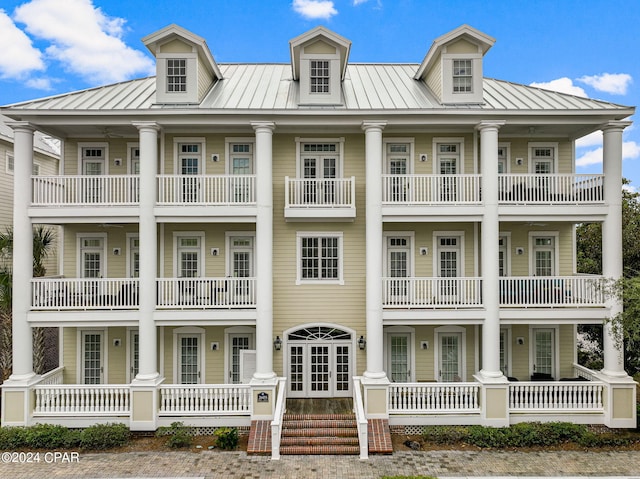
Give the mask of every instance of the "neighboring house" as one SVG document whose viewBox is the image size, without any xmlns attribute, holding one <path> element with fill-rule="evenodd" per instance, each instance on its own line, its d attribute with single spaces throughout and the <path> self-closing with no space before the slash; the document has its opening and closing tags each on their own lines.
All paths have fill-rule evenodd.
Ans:
<svg viewBox="0 0 640 479">
<path fill-rule="evenodd" d="M 603 294 L 603 281 L 621 276 L 621 195 L 622 133 L 634 108 L 487 78 L 482 75 L 483 58 L 496 40 L 466 25 L 436 39 L 421 64 L 349 64 L 350 41 L 321 26 L 290 40 L 291 64 L 216 64 L 204 39 L 173 24 L 142 39 L 156 59 L 157 76 L 11 105 L 3 113 L 24 123 L 14 126 L 16 143 L 27 157 L 34 129 L 64 137 L 61 175 L 43 180 L 24 167 L 14 173 L 33 197 L 15 195 L 24 216 L 15 220 L 16 239 L 23 241 L 31 223 L 54 223 L 64 226 L 61 279 L 33 279 L 26 273 L 14 279 L 24 286 L 13 336 L 23 345 L 14 358 L 14 374 L 3 388 L 3 424 L 50 422 L 81 426 L 100 421 L 125 421 L 133 430 L 152 430 L 176 420 L 202 426 L 249 425 L 251 420 L 278 418 L 281 411 L 277 398 L 354 397 L 368 419 L 388 419 L 391 425 L 454 424 L 506 425 L 517 422 L 558 420 L 635 428 L 635 384 L 625 373 L 617 342 L 606 339 L 604 371 L 590 371 L 576 365 L 576 330 L 579 323 L 600 324 L 622 306 Z M 54 324 L 63 328 L 62 368 L 43 378 L 33 375 L 28 364 L 30 327 Z M 576 275 L 575 226 L 584 221 L 604 224 L 603 276 Z M 599 129 L 604 132 L 604 174 L 576 174 L 574 140 Z M 30 263 L 17 241 L 14 261 L 27 272 Z M 35 390 L 35 407 L 24 398 Z"/>
</svg>

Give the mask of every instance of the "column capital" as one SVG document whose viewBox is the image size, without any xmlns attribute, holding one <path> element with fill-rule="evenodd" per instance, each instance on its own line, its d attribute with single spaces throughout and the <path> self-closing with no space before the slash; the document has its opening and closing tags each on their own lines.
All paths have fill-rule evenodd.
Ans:
<svg viewBox="0 0 640 479">
<path fill-rule="evenodd" d="M 363 121 L 361 127 L 365 132 L 369 130 L 375 129 L 381 131 L 386 127 L 387 123 L 386 121 L 380 120 L 372 120 L 370 121 Z"/>
<path fill-rule="evenodd" d="M 252 127 L 256 132 L 268 130 L 269 132 L 273 132 L 275 130 L 276 126 L 277 125 L 273 122 L 267 121 L 254 121 L 250 123 Z"/>
<path fill-rule="evenodd" d="M 139 131 L 151 129 L 152 130 L 159 131 L 163 128 L 156 122 L 152 121 L 144 121 L 140 122 L 132 122 L 132 125 L 136 127 Z"/>
<path fill-rule="evenodd" d="M 622 131 L 633 123 L 632 121 L 624 120 L 612 120 L 600 126 L 600 128 L 603 132 L 607 130 L 617 130 Z"/>
<path fill-rule="evenodd" d="M 13 129 L 15 131 L 21 131 L 34 132 L 38 129 L 29 122 L 25 121 L 8 121 L 7 120 L 6 125 Z"/>
<path fill-rule="evenodd" d="M 475 126 L 475 127 L 478 131 L 491 130 L 497 130 L 504 125 L 505 125 L 506 121 L 504 120 L 485 120 L 487 121 L 482 121 Z"/>
</svg>

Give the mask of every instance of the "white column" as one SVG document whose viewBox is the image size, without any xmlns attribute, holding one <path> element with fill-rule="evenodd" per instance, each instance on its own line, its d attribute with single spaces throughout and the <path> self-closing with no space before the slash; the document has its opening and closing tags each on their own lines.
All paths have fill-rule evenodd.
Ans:
<svg viewBox="0 0 640 479">
<path fill-rule="evenodd" d="M 13 268 L 12 303 L 13 369 L 9 380 L 19 382 L 27 380 L 35 375 L 33 371 L 33 354 L 32 331 L 27 321 L 27 314 L 30 308 L 31 294 L 31 281 L 33 273 L 33 232 L 28 210 L 31 201 L 32 189 L 31 179 L 33 159 L 33 137 L 35 128 L 25 122 L 8 123 L 14 129 L 14 186 L 13 209 Z"/>
<path fill-rule="evenodd" d="M 607 214 L 602 226 L 602 265 L 604 277 L 614 280 L 620 279 L 623 274 L 622 235 L 622 131 L 632 122 L 624 121 L 611 121 L 602 128 L 603 134 L 603 160 L 604 186 L 604 196 L 608 209 Z M 625 376 L 622 340 L 622 336 L 616 337 L 609 324 L 605 324 L 603 345 L 604 353 L 604 368 L 602 372 L 608 376 L 619 377 Z M 607 304 L 610 309 L 610 317 L 614 317 L 622 311 L 622 302 L 617 298 L 609 298 Z"/>
<path fill-rule="evenodd" d="M 482 298 L 485 311 L 485 317 L 482 330 L 482 369 L 479 374 L 486 379 L 499 378 L 503 376 L 500 366 L 499 353 L 500 326 L 499 311 L 499 228 L 498 205 L 498 131 L 505 121 L 481 122 L 476 128 L 480 131 L 481 182 L 483 205 L 483 216 L 481 228 L 481 260 L 482 282 Z"/>
<path fill-rule="evenodd" d="M 255 151 L 256 175 L 256 204 L 257 208 L 255 252 L 256 256 L 256 301 L 257 305 L 256 338 L 256 371 L 254 375 L 254 380 L 270 380 L 276 377 L 273 368 L 273 240 L 273 194 L 272 171 L 272 140 L 275 124 L 271 122 L 252 122 L 256 138 Z"/>
<path fill-rule="evenodd" d="M 384 370 L 383 343 L 382 295 L 383 251 L 382 192 L 382 167 L 383 153 L 382 132 L 387 122 L 377 121 L 363 122 L 362 127 L 365 132 L 366 195 L 366 239 L 365 243 L 366 265 L 366 355 L 367 361 L 364 377 L 370 379 L 385 379 L 386 375 Z"/>
<path fill-rule="evenodd" d="M 153 316 L 156 306 L 156 286 L 158 249 L 157 226 L 154 210 L 157 193 L 158 136 L 159 126 L 154 122 L 142 122 L 133 124 L 139 129 L 140 165 L 139 204 L 140 215 L 139 224 L 140 257 L 139 274 L 139 372 L 134 382 L 145 382 L 158 380 L 159 376 L 157 365 L 157 330 Z"/>
</svg>

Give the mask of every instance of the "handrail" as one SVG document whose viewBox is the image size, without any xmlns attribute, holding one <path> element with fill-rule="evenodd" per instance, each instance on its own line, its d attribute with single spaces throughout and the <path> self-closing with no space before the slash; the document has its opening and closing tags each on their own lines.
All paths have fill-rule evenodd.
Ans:
<svg viewBox="0 0 640 479">
<path fill-rule="evenodd" d="M 368 459 L 368 421 L 367 421 L 364 409 L 361 387 L 361 377 L 353 377 L 353 405 L 356 418 L 358 433 L 360 452 L 360 459 Z"/>
<path fill-rule="evenodd" d="M 427 412 L 434 414 L 480 413 L 479 396 L 480 384 L 475 382 L 453 382 L 447 383 L 439 382 L 437 383 L 392 383 L 389 388 L 389 412 L 394 414 Z"/>
<path fill-rule="evenodd" d="M 513 411 L 535 411 L 541 413 L 563 411 L 598 412 L 604 409 L 603 400 L 604 384 L 600 382 L 582 381 L 534 381 L 530 382 L 515 382 L 509 383 L 509 408 Z"/>
<path fill-rule="evenodd" d="M 96 384 L 92 385 L 78 384 L 63 385 L 65 384 L 43 385 L 34 385 L 35 399 L 34 415 L 127 415 L 130 411 L 130 384 Z"/>
<path fill-rule="evenodd" d="M 178 205 L 188 206 L 195 205 L 220 206 L 226 205 L 237 206 L 255 205 L 256 199 L 256 175 L 157 175 L 158 187 L 157 204 L 161 206 Z"/>
<path fill-rule="evenodd" d="M 274 418 L 271 422 L 271 444 L 272 448 L 271 455 L 272 460 L 280 460 L 280 447 L 282 431 L 283 418 L 286 408 L 286 378 L 278 378 L 277 384 L 278 390 L 274 413 Z"/>
<path fill-rule="evenodd" d="M 64 366 L 60 366 L 50 371 L 49 371 L 41 376 L 40 381 L 36 384 L 41 385 L 56 385 L 63 384 L 63 373 L 65 368 Z"/>
<path fill-rule="evenodd" d="M 576 363 L 573 363 L 574 374 L 578 377 L 592 381 L 598 381 L 599 379 L 596 371 L 594 371 Z"/>
<path fill-rule="evenodd" d="M 160 398 L 160 407 L 159 414 L 167 416 L 176 415 L 200 415 L 204 413 L 214 413 L 220 415 L 250 415 L 252 406 L 250 385 L 240 384 L 164 384 L 158 387 Z"/>
<path fill-rule="evenodd" d="M 325 178 L 321 179 L 311 178 L 292 178 L 285 176 L 285 208 L 297 207 L 312 208 L 336 208 L 355 207 L 355 176 L 344 178 Z"/>
</svg>

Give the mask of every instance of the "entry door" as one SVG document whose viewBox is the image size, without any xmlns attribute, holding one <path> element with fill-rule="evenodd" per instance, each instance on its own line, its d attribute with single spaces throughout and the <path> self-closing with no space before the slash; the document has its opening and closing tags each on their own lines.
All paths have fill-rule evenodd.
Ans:
<svg viewBox="0 0 640 479">
<path fill-rule="evenodd" d="M 387 254 L 387 264 L 388 274 L 391 279 L 390 286 L 388 292 L 390 296 L 387 300 L 394 304 L 405 304 L 408 299 L 410 289 L 408 279 L 411 276 L 409 256 L 410 250 L 410 242 L 408 238 L 404 237 L 388 237 Z"/>
<path fill-rule="evenodd" d="M 83 179 L 84 183 L 84 201 L 87 203 L 103 203 L 104 187 L 101 176 L 104 175 L 105 165 L 104 150 L 101 148 L 83 148 L 82 153 L 82 175 L 89 177 Z"/>
<path fill-rule="evenodd" d="M 410 334 L 393 334 L 389 336 L 389 362 L 390 380 L 393 382 L 409 382 L 411 377 L 410 364 L 409 360 L 410 356 L 409 344 L 410 344 Z"/>
<path fill-rule="evenodd" d="M 554 149 L 550 147 L 544 147 L 542 148 L 533 148 L 533 172 L 536 176 L 536 187 L 534 200 L 543 201 L 549 201 L 551 190 L 550 177 L 554 172 Z"/>
<path fill-rule="evenodd" d="M 230 335 L 229 340 L 231 345 L 229 362 L 230 366 L 229 373 L 229 383 L 236 384 L 242 383 L 241 382 L 242 377 L 240 363 L 241 351 L 251 349 L 251 337 L 247 334 L 241 335 Z"/>
<path fill-rule="evenodd" d="M 249 283 L 249 278 L 253 277 L 253 237 L 236 237 L 231 238 L 230 267 L 230 273 L 233 278 L 237 278 L 231 290 L 232 298 L 230 298 L 231 304 L 247 304 L 250 302 L 252 289 Z"/>
<path fill-rule="evenodd" d="M 509 354 L 508 331 L 505 329 L 500 329 L 500 353 L 499 351 L 500 358 L 500 368 L 504 376 L 509 376 L 509 369 L 508 360 Z"/>
<path fill-rule="evenodd" d="M 325 204 L 332 205 L 335 203 L 336 188 L 334 179 L 337 177 L 337 156 L 319 156 L 310 157 L 303 157 L 303 178 L 308 181 L 304 181 L 303 198 L 304 204 L 315 205 L 321 205 Z"/>
<path fill-rule="evenodd" d="M 313 342 L 306 344 L 293 343 L 289 345 L 289 375 L 290 379 L 289 392 L 290 397 L 327 397 L 350 396 L 351 360 L 351 343 Z"/>
<path fill-rule="evenodd" d="M 555 333 L 553 329 L 533 329 L 534 339 L 534 343 L 533 372 L 545 374 L 553 376 L 555 371 L 555 350 L 554 337 Z"/>
<path fill-rule="evenodd" d="M 138 330 L 131 330 L 129 338 L 130 342 L 130 348 L 129 352 L 130 356 L 129 360 L 130 362 L 130 379 L 133 380 L 137 375 L 139 371 L 139 334 Z"/>
<path fill-rule="evenodd" d="M 82 377 L 81 379 L 83 384 L 102 384 L 104 381 L 103 372 L 104 374 L 104 356 L 103 331 L 83 331 L 81 336 L 82 346 Z"/>
<path fill-rule="evenodd" d="M 200 144 L 180 144 L 179 167 L 179 173 L 184 176 L 180 182 L 182 193 L 181 198 L 183 203 L 194 203 L 200 201 Z"/>
<path fill-rule="evenodd" d="M 230 189 L 232 193 L 232 201 L 238 203 L 246 203 L 252 201 L 251 188 L 251 184 L 248 178 L 242 176 L 253 174 L 253 167 L 252 144 L 233 144 L 231 147 L 231 173 L 232 175 Z"/>
<path fill-rule="evenodd" d="M 439 373 L 438 376 L 440 382 L 448 382 L 461 381 L 462 376 L 461 333 L 440 333 Z"/>
<path fill-rule="evenodd" d="M 139 176 L 140 172 L 140 151 L 139 147 L 132 147 L 130 152 L 131 158 L 131 174 L 134 175 Z M 135 182 L 131 187 L 131 196 L 130 201 L 135 202 L 139 202 L 139 183 Z"/>
<path fill-rule="evenodd" d="M 458 281 L 457 279 L 460 275 L 461 237 L 440 237 L 438 240 L 438 275 L 440 279 L 439 292 L 441 300 L 446 301 L 455 301 L 459 295 Z"/>
<path fill-rule="evenodd" d="M 196 384 L 200 383 L 200 348 L 198 335 L 179 335 L 178 367 L 178 378 L 179 384 Z"/>
<path fill-rule="evenodd" d="M 458 148 L 458 144 L 441 144 L 439 147 L 438 162 L 439 174 L 444 176 L 441 180 L 440 197 L 440 201 L 445 202 L 454 202 L 457 198 L 457 178 L 454 176 L 458 174 L 458 159 L 459 153 Z"/>
<path fill-rule="evenodd" d="M 389 179 L 389 189 L 387 192 L 387 201 L 398 202 L 405 202 L 408 200 L 407 196 L 409 192 L 409 185 L 407 177 L 408 171 L 408 158 L 409 146 L 406 144 L 389 144 L 387 148 L 387 163 L 386 167 L 387 173 L 392 176 Z"/>
</svg>

